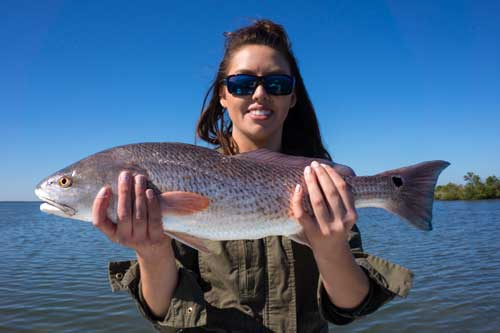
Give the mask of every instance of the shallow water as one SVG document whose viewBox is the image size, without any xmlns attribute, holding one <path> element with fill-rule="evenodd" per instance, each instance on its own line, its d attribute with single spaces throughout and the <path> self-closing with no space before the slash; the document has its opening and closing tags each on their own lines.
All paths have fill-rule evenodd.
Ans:
<svg viewBox="0 0 500 333">
<path fill-rule="evenodd" d="M 436 202 L 434 209 L 434 231 L 424 232 L 408 228 L 397 219 L 380 210 L 366 210 L 359 224 L 362 229 L 365 251 L 381 256 L 411 269 L 415 273 L 414 286 L 406 299 L 397 299 L 384 306 L 376 313 L 346 327 L 336 328 L 334 332 L 500 332 L 500 243 L 497 239 L 500 229 L 500 200 L 469 202 Z"/>
<path fill-rule="evenodd" d="M 411 269 L 415 273 L 414 287 L 407 299 L 398 299 L 387 304 L 374 314 L 344 327 L 331 327 L 334 332 L 500 332 L 500 242 L 496 240 L 500 229 L 500 200 L 471 202 L 436 202 L 434 212 L 434 231 L 422 232 L 408 226 L 386 212 L 375 209 L 361 209 L 359 222 L 366 251 L 385 258 Z M 108 260 L 126 260 L 134 257 L 133 252 L 113 244 L 90 225 L 43 214 L 39 210 L 39 203 L 16 203 L 2 202 L 0 208 L 0 280 L 0 332 L 153 332 L 151 326 L 139 315 L 131 298 L 125 293 L 111 293 L 106 276 Z"/>
</svg>

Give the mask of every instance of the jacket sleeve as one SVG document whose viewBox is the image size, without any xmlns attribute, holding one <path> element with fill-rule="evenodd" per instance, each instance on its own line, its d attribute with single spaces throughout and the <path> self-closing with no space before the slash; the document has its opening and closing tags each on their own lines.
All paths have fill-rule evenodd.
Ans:
<svg viewBox="0 0 500 333">
<path fill-rule="evenodd" d="M 353 232 L 350 242 L 350 246 L 355 259 L 358 264 L 368 276 L 370 285 L 368 294 L 365 298 L 356 308 L 346 309 L 335 306 L 330 300 L 320 278 L 318 288 L 318 304 L 320 312 L 323 318 L 332 323 L 338 325 L 344 325 L 375 311 L 383 305 L 393 299 L 396 295 L 402 297 L 406 297 L 412 285 L 413 275 L 411 271 L 403 267 L 380 258 L 363 252 L 361 239 L 359 230 L 355 224 L 352 231 Z"/>
<path fill-rule="evenodd" d="M 197 276 L 193 270 L 197 265 L 197 252 L 175 241 L 173 241 L 173 245 L 176 256 L 176 261 L 179 277 L 177 286 L 172 297 L 168 312 L 164 318 L 158 318 L 152 313 L 144 299 L 142 294 L 139 265 L 136 260 L 117 262 L 110 262 L 108 271 L 110 284 L 113 292 L 127 290 L 135 301 L 140 312 L 158 331 L 165 332 L 175 332 L 179 328 L 189 328 L 202 326 L 206 325 L 207 318 L 206 307 L 202 289 L 197 280 Z"/>
</svg>

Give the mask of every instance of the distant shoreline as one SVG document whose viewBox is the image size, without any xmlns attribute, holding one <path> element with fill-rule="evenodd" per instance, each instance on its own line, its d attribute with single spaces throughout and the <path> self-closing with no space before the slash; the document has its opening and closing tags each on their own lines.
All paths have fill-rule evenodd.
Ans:
<svg viewBox="0 0 500 333">
<path fill-rule="evenodd" d="M 481 200 L 485 200 L 500 199 L 500 179 L 494 175 L 486 177 L 485 181 L 482 180 L 480 176 L 473 173 L 474 172 L 469 172 L 463 177 L 467 184 L 462 185 L 451 183 L 436 186 L 434 195 L 434 199 L 439 200 L 451 201 L 460 200 L 468 201 Z"/>
<path fill-rule="evenodd" d="M 500 200 L 500 198 L 495 198 L 477 199 L 467 199 L 469 200 L 463 199 L 436 199 L 435 197 L 434 201 L 442 201 L 446 202 L 457 201 L 469 202 L 484 201 L 489 201 Z"/>
</svg>

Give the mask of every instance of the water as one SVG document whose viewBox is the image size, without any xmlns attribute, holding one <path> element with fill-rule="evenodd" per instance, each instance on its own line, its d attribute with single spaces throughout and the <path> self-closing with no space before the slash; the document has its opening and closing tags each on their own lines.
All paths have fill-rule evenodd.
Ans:
<svg viewBox="0 0 500 333">
<path fill-rule="evenodd" d="M 40 212 L 38 203 L 0 203 L 0 285 L 0 332 L 153 332 L 151 326 L 140 317 L 131 298 L 126 293 L 112 293 L 108 285 L 107 266 L 109 260 L 125 260 L 136 257 L 133 252 L 113 244 L 88 223 L 79 222 L 48 215 Z"/>
<path fill-rule="evenodd" d="M 370 316 L 343 327 L 332 327 L 332 331 L 341 332 L 500 332 L 500 243 L 496 238 L 500 230 L 500 200 L 472 202 L 436 202 L 434 213 L 434 231 L 422 232 L 409 227 L 396 218 L 383 211 L 375 209 L 360 209 L 360 226 L 366 251 L 393 261 L 413 270 L 415 274 L 414 286 L 407 299 L 395 299 Z M 0 203 L 0 332 L 153 332 L 152 328 L 138 313 L 133 302 L 127 293 L 111 293 L 107 278 L 107 263 L 111 260 L 126 260 L 134 257 L 133 252 L 111 243 L 89 224 L 68 220 L 40 213 L 38 203 Z"/>
</svg>

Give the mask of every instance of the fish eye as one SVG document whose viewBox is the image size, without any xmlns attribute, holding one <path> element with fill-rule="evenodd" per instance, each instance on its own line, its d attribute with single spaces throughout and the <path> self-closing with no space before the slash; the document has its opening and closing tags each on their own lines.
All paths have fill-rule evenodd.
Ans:
<svg viewBox="0 0 500 333">
<path fill-rule="evenodd" d="M 59 186 L 61 186 L 63 188 L 67 188 L 71 186 L 72 184 L 72 179 L 70 177 L 66 176 L 63 176 L 59 178 L 58 181 Z"/>
</svg>

